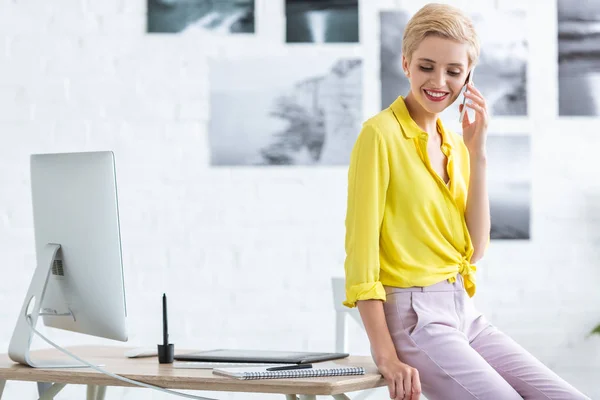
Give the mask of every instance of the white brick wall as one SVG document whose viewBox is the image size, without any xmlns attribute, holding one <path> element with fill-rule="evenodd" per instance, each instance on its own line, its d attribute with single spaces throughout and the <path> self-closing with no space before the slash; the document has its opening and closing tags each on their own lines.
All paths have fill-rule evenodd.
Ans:
<svg viewBox="0 0 600 400">
<path fill-rule="evenodd" d="M 0 292 L 0 349 L 7 349 L 17 312 L 35 266 L 27 158 L 31 153 L 113 149 L 116 155 L 131 346 L 152 345 L 160 341 L 160 295 L 166 291 L 170 296 L 172 340 L 177 346 L 190 348 L 241 347 L 327 351 L 334 348 L 334 314 L 331 302 L 330 277 L 343 274 L 343 244 L 346 191 L 346 168 L 209 168 L 206 125 L 209 116 L 207 54 L 242 57 L 268 45 L 276 52 L 284 37 L 283 6 L 281 0 L 257 0 L 257 37 L 210 38 L 145 34 L 145 0 L 0 0 L 0 235 L 4 260 Z M 600 188 L 595 161 L 600 143 L 597 119 L 557 120 L 555 6 L 549 1 L 486 1 L 502 7 L 527 7 L 530 26 L 530 120 L 533 147 L 532 240 L 528 242 L 493 242 L 480 267 L 477 303 L 490 319 L 552 368 L 594 398 L 600 398 L 600 338 L 585 339 L 586 334 L 600 319 Z M 365 116 L 379 111 L 377 11 L 401 4 L 401 0 L 368 0 L 361 3 L 361 36 L 365 47 L 354 49 L 365 56 L 364 101 Z M 109 388 L 109 399 L 164 399 L 169 397 L 145 390 Z M 7 399 L 35 398 L 35 384 L 9 382 L 4 393 Z M 103 340 L 55 331 L 49 335 L 61 344 L 110 343 Z M 352 333 L 352 352 L 369 354 L 366 338 L 357 327 Z M 277 396 L 209 393 L 220 399 L 269 399 Z M 64 390 L 56 399 L 82 398 L 85 388 L 75 385 Z M 495 121 L 493 127 L 509 126 L 510 121 Z"/>
</svg>

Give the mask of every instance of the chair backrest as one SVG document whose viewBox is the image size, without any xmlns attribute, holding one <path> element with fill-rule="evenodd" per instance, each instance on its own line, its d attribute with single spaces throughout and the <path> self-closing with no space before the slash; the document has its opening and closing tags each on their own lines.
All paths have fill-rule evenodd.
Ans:
<svg viewBox="0 0 600 400">
<path fill-rule="evenodd" d="M 336 312 L 336 339 L 335 344 L 336 352 L 349 353 L 348 336 L 348 326 L 347 321 L 349 316 L 358 323 L 364 331 L 364 325 L 357 308 L 348 308 L 342 304 L 346 297 L 345 290 L 345 279 L 340 277 L 334 277 L 332 280 L 332 285 L 334 308 Z M 378 394 L 377 398 L 387 398 L 387 387 L 366 390 L 353 397 L 353 400 L 363 400 L 372 395 Z M 427 400 L 424 396 L 420 396 L 421 400 Z"/>
<path fill-rule="evenodd" d="M 342 304 L 346 297 L 345 288 L 345 278 L 335 277 L 332 280 L 332 284 L 334 308 L 336 312 L 336 351 L 341 352 L 348 352 L 348 341 L 347 316 L 349 316 L 364 329 L 364 325 L 360 316 L 360 314 L 357 308 L 348 308 Z"/>
<path fill-rule="evenodd" d="M 348 336 L 348 326 L 347 321 L 349 316 L 358 323 L 364 331 L 364 326 L 358 308 L 349 308 L 343 305 L 346 296 L 345 289 L 345 279 L 340 277 L 333 277 L 332 283 L 334 308 L 336 312 L 336 338 L 335 347 L 337 352 L 349 353 Z M 353 400 L 364 400 L 372 395 L 378 394 L 377 398 L 387 398 L 387 388 L 382 388 L 366 390 L 353 397 Z M 421 397 L 423 400 L 427 400 L 422 395 Z"/>
</svg>

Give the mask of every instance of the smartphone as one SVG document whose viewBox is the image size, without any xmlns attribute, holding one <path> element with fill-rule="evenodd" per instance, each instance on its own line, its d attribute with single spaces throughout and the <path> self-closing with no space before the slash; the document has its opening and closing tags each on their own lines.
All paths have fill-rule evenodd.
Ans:
<svg viewBox="0 0 600 400">
<path fill-rule="evenodd" d="M 467 111 L 466 102 L 467 98 L 463 96 L 462 109 L 459 119 L 459 122 L 462 123 L 464 116 Z M 472 83 L 473 78 L 474 68 L 469 72 L 464 86 L 465 88 L 465 93 L 467 90 L 466 86 L 468 83 Z"/>
</svg>

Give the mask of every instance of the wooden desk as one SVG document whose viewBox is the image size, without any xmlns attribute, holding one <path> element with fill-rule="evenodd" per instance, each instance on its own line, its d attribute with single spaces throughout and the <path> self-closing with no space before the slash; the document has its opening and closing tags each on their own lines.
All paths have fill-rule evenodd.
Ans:
<svg viewBox="0 0 600 400">
<path fill-rule="evenodd" d="M 301 400 L 315 400 L 317 395 L 330 395 L 337 400 L 350 399 L 344 393 L 385 386 L 385 381 L 378 372 L 370 357 L 353 356 L 335 362 L 357 366 L 363 366 L 367 371 L 366 375 L 313 378 L 251 380 L 242 380 L 214 375 L 210 369 L 174 369 L 170 364 L 163 365 L 159 364 L 156 357 L 148 358 L 128 359 L 123 354 L 128 348 L 118 347 L 88 346 L 68 348 L 71 352 L 93 364 L 102 364 L 105 370 L 131 379 L 166 388 L 190 390 L 273 393 L 285 395 L 288 400 L 297 399 L 299 394 Z M 52 399 L 67 384 L 79 384 L 88 385 L 87 400 L 100 400 L 104 398 L 104 394 L 107 386 L 134 386 L 97 372 L 88 368 L 58 369 L 44 369 L 32 368 L 14 363 L 6 353 L 0 356 L 0 400 L 6 381 L 14 380 L 46 383 L 45 391 L 39 399 L 44 400 Z M 32 352 L 32 358 L 67 359 L 69 358 L 55 349 Z"/>
</svg>

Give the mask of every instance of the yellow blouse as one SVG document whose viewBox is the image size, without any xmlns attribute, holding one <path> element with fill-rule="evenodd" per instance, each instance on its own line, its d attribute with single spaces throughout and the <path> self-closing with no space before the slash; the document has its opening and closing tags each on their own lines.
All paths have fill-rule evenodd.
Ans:
<svg viewBox="0 0 600 400">
<path fill-rule="evenodd" d="M 365 122 L 352 151 L 349 165 L 345 249 L 346 298 L 344 305 L 353 308 L 358 300 L 377 299 L 386 300 L 385 286 L 406 287 L 431 285 L 446 279 L 453 283 L 458 272 L 464 277 L 466 291 L 470 297 L 475 293 L 475 266 L 469 263 L 474 250 L 464 217 L 469 179 L 469 154 L 461 136 L 444 129 L 438 118 L 437 125 L 442 137 L 442 151 L 447 157 L 447 169 L 450 180 L 447 186 L 431 166 L 427 151 L 428 134 L 421 129 L 411 117 L 406 107 L 403 97 L 399 97 L 391 106 Z"/>
</svg>

